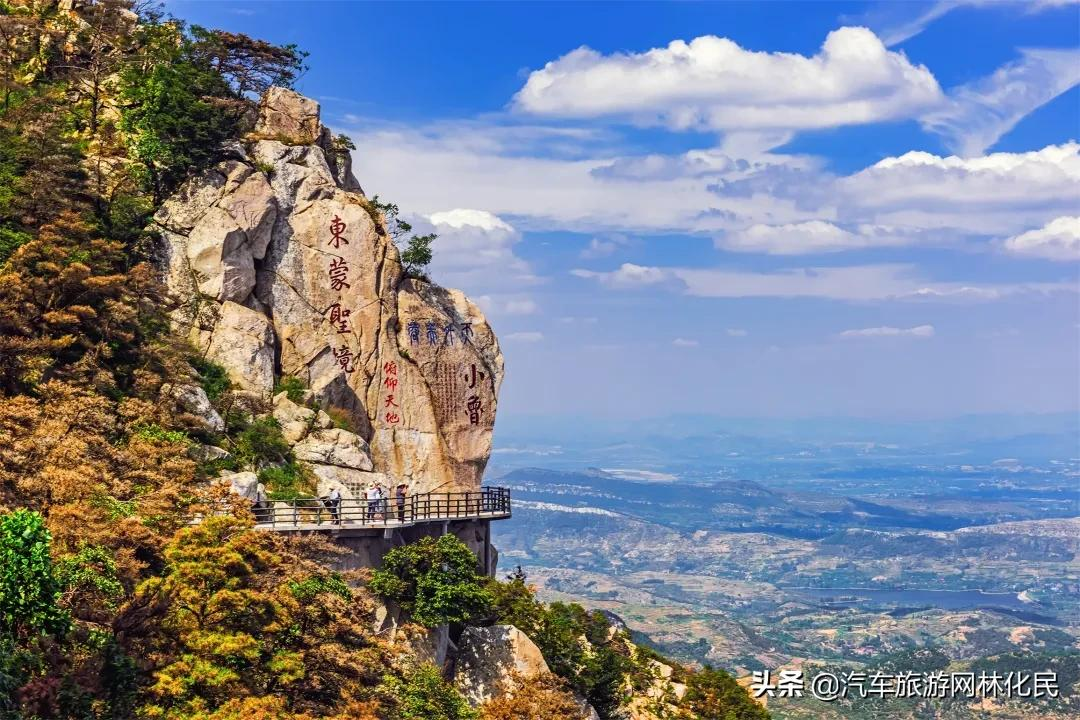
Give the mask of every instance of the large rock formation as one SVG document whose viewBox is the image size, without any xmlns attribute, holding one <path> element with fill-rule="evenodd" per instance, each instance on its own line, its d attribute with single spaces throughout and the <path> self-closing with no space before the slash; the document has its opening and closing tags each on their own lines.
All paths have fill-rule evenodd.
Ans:
<svg viewBox="0 0 1080 720">
<path fill-rule="evenodd" d="M 482 312 L 461 293 L 404 276 L 397 249 L 383 226 L 383 218 L 363 194 L 351 171 L 351 159 L 320 122 L 318 103 L 277 87 L 264 96 L 255 130 L 246 141 L 224 148 L 224 161 L 188 182 L 154 217 L 163 242 L 160 263 L 169 289 L 183 302 L 173 320 L 208 357 L 226 367 L 237 389 L 269 401 L 276 376 L 300 377 L 321 407 L 349 414 L 359 439 L 345 438 L 322 427 L 307 441 L 305 427 L 289 426 L 295 441 L 306 440 L 305 452 L 335 475 L 373 471 L 410 484 L 413 492 L 475 490 L 489 455 L 503 360 L 497 341 Z M 298 415 L 294 408 L 279 409 L 275 414 Z"/>
<path fill-rule="evenodd" d="M 512 625 L 497 625 L 489 627 L 467 627 L 460 638 L 455 679 L 457 687 L 472 705 L 479 705 L 489 700 L 513 692 L 519 679 L 527 679 L 549 672 L 549 668 L 540 650 L 527 635 Z"/>
</svg>

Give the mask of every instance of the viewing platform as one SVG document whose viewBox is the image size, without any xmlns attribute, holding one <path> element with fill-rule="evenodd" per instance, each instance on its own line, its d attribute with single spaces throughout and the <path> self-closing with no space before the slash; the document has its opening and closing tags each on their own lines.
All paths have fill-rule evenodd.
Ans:
<svg viewBox="0 0 1080 720">
<path fill-rule="evenodd" d="M 302 499 L 290 501 L 272 501 L 262 506 L 256 505 L 253 509 L 258 530 L 285 532 L 316 531 L 337 533 L 373 530 L 382 531 L 411 527 L 428 523 L 443 523 L 466 520 L 497 520 L 511 517 L 510 489 L 495 487 L 485 487 L 475 492 L 418 494 L 407 496 L 401 504 L 394 496 L 380 500 L 356 499 L 342 499 L 335 505 L 324 499 Z"/>
</svg>

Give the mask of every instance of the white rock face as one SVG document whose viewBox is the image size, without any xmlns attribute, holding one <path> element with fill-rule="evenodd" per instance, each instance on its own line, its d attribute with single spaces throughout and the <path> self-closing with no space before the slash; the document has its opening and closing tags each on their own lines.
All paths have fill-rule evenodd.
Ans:
<svg viewBox="0 0 1080 720">
<path fill-rule="evenodd" d="M 269 399 L 276 376 L 297 376 L 310 388 L 318 405 L 350 416 L 358 442 L 310 444 L 301 451 L 323 465 L 361 472 L 371 470 L 410 484 L 410 493 L 477 490 L 488 459 L 504 360 L 497 341 L 481 311 L 461 293 L 403 277 L 398 252 L 350 171 L 351 157 L 332 143 L 329 131 L 320 124 L 318 103 L 277 87 L 263 97 L 259 122 L 246 147 L 236 144 L 228 148 L 228 158 L 190 181 L 162 206 L 155 218 L 162 240 L 159 262 L 170 291 L 182 301 L 173 321 L 211 359 L 225 366 L 239 389 Z M 283 405 L 274 412 L 290 442 L 303 443 L 310 430 L 326 431 L 321 417 L 312 428 L 304 412 Z"/>
<path fill-rule="evenodd" d="M 368 445 L 359 435 L 340 429 L 325 429 L 311 432 L 304 440 L 294 446 L 293 451 L 296 458 L 303 461 L 371 472 L 373 466 Z"/>
<path fill-rule="evenodd" d="M 455 684 L 471 704 L 475 706 L 512 692 L 515 688 L 512 676 L 516 671 L 524 680 L 549 672 L 549 668 L 539 649 L 528 636 L 514 626 L 508 625 L 497 625 L 484 628 L 472 627 L 466 628 L 460 639 Z"/>
<path fill-rule="evenodd" d="M 232 492 L 254 502 L 258 496 L 259 482 L 256 473 L 252 472 L 239 472 L 237 473 L 222 473 L 220 477 L 229 483 Z"/>
<path fill-rule="evenodd" d="M 272 87 L 266 92 L 260 104 L 260 115 L 255 130 L 255 134 L 269 138 L 280 138 L 297 145 L 314 144 L 321 133 L 320 110 L 318 103 L 284 88 Z"/>
<path fill-rule="evenodd" d="M 209 334 L 209 341 L 206 347 L 206 356 L 226 368 L 231 381 L 243 390 L 269 399 L 274 383 L 274 366 L 273 327 L 267 315 L 227 300 L 221 305 L 220 318 Z"/>
<path fill-rule="evenodd" d="M 272 416 L 278 421 L 281 428 L 282 434 L 286 441 L 293 445 L 297 444 L 307 436 L 309 432 L 332 427 L 332 420 L 325 412 L 302 406 L 289 400 L 285 392 L 274 395 Z"/>
</svg>

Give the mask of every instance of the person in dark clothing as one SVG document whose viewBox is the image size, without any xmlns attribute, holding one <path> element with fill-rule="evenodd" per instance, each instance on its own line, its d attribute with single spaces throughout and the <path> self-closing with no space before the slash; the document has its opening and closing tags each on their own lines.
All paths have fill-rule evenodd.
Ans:
<svg viewBox="0 0 1080 720">
<path fill-rule="evenodd" d="M 401 482 L 396 489 L 396 498 L 399 523 L 405 523 L 405 508 L 407 489 L 407 484 Z"/>
</svg>

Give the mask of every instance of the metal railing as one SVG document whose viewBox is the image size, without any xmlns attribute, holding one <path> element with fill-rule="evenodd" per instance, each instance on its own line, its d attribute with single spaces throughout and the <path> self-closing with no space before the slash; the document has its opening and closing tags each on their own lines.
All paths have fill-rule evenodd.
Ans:
<svg viewBox="0 0 1080 720">
<path fill-rule="evenodd" d="M 413 525 L 418 523 L 464 519 L 497 519 L 511 516 L 510 490 L 498 487 L 486 487 L 474 492 L 416 494 L 401 499 L 394 497 L 372 500 L 362 498 L 342 499 L 335 504 L 326 498 L 301 499 L 286 501 L 272 501 L 254 505 L 252 509 L 258 528 L 287 530 L 294 529 L 385 528 Z"/>
</svg>

